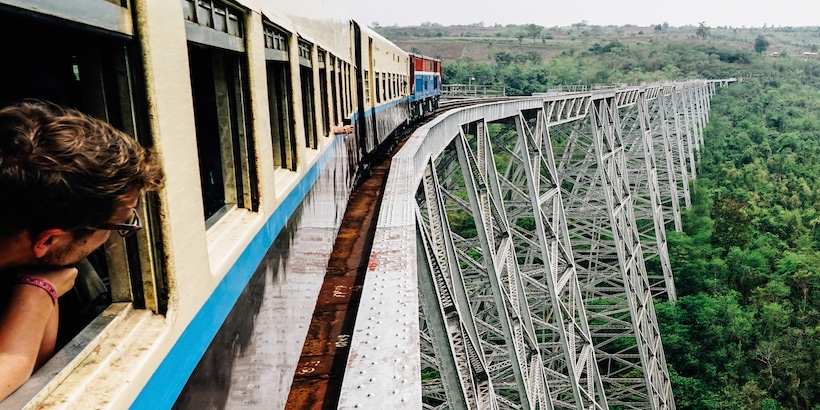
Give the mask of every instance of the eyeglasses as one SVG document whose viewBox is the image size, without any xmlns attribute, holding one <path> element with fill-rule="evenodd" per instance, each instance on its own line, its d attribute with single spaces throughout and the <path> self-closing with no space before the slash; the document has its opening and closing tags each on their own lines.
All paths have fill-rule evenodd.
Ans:
<svg viewBox="0 0 820 410">
<path fill-rule="evenodd" d="M 95 230 L 108 230 L 117 231 L 120 236 L 124 238 L 129 237 L 133 235 L 142 228 L 141 220 L 136 209 L 132 208 L 132 213 L 128 220 L 122 223 L 107 223 L 97 227 L 90 227 L 86 229 Z"/>
</svg>

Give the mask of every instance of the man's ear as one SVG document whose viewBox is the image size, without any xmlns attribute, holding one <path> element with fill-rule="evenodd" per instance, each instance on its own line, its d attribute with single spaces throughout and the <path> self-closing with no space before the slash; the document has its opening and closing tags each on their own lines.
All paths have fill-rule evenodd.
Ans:
<svg viewBox="0 0 820 410">
<path fill-rule="evenodd" d="M 41 232 L 34 237 L 32 243 L 32 250 L 35 257 L 40 258 L 47 254 L 48 252 L 53 246 L 62 244 L 63 242 L 70 241 L 71 237 L 71 233 L 64 230 L 55 228 L 56 229 L 49 229 Z"/>
</svg>

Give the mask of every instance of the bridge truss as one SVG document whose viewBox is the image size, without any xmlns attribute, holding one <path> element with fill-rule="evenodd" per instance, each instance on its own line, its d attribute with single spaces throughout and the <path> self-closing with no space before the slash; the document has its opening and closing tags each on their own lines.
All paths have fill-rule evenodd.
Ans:
<svg viewBox="0 0 820 410">
<path fill-rule="evenodd" d="M 665 229 L 681 230 L 680 209 L 690 204 L 688 183 L 693 177 L 715 84 L 725 85 L 731 80 L 682 82 L 529 98 L 457 109 L 419 129 L 394 159 L 382 207 L 340 401 L 340 408 L 530 409 L 676 408 L 654 309 L 655 300 L 676 300 L 674 282 L 666 247 Z"/>
</svg>

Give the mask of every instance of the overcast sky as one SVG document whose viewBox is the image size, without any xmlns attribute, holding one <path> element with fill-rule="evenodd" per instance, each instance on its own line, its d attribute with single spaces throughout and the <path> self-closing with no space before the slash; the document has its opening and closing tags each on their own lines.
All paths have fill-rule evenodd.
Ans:
<svg viewBox="0 0 820 410">
<path fill-rule="evenodd" d="M 354 20 L 366 25 L 376 22 L 383 26 L 400 25 L 418 25 L 424 22 L 438 23 L 444 25 L 464 25 L 481 22 L 488 26 L 498 23 L 503 25 L 533 23 L 547 27 L 566 26 L 586 20 L 589 25 L 622 25 L 631 24 L 645 26 L 667 22 L 673 26 L 696 25 L 704 20 L 708 26 L 756 27 L 769 26 L 820 26 L 820 0 L 579 0 L 359 0 L 344 0 Z"/>
</svg>

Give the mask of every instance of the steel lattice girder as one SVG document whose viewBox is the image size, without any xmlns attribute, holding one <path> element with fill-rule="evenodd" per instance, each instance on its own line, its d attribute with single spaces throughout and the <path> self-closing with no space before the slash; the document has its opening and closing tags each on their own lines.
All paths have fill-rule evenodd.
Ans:
<svg viewBox="0 0 820 410">
<path fill-rule="evenodd" d="M 680 202 L 689 203 L 688 181 L 692 178 L 714 83 L 696 81 L 544 98 L 539 105 L 530 100 L 463 109 L 422 131 L 428 138 L 408 141 L 410 161 L 394 158 L 394 172 L 419 180 L 410 215 L 406 206 L 388 202 L 379 223 L 384 243 L 401 243 L 408 221 L 414 220 L 418 290 L 418 343 L 423 379 L 419 385 L 423 408 L 578 408 L 675 408 L 654 311 L 652 290 L 675 300 L 671 271 L 663 270 L 651 284 L 643 258 L 666 258 L 664 230 L 667 224 L 679 229 Z M 356 374 L 358 344 L 354 335 L 346 385 L 361 389 L 380 384 L 374 376 L 363 382 Z M 382 267 L 397 266 L 379 258 L 380 253 L 396 254 L 387 244 L 385 250 L 375 250 L 370 271 L 384 290 Z M 356 320 L 367 325 L 367 335 L 377 334 L 384 315 Z M 343 387 L 342 402 L 368 402 Z M 387 185 L 406 199 L 413 184 Z M 386 403 L 384 395 L 371 395 L 388 407 L 408 408 L 399 403 Z M 395 365 L 384 363 L 386 375 Z M 412 165 L 406 171 L 396 163 Z"/>
</svg>

